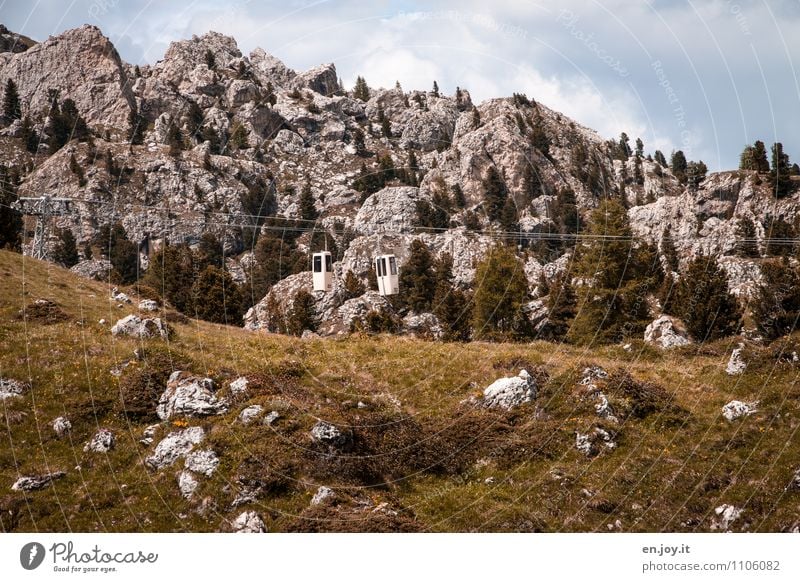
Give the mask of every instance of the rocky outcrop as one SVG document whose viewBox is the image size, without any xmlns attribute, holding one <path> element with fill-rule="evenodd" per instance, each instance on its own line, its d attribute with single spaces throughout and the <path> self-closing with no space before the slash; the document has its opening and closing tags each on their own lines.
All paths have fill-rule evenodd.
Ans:
<svg viewBox="0 0 800 582">
<path fill-rule="evenodd" d="M 13 379 L 0 378 L 0 401 L 21 396 L 25 390 L 27 386 L 23 383 Z"/>
<path fill-rule="evenodd" d="M 246 425 L 250 424 L 259 418 L 263 413 L 263 406 L 255 404 L 247 407 L 241 411 L 238 418 L 239 422 Z"/>
<path fill-rule="evenodd" d="M 711 529 L 716 530 L 728 531 L 732 523 L 740 518 L 744 510 L 728 504 L 724 504 L 715 508 L 715 516 L 712 520 Z"/>
<path fill-rule="evenodd" d="M 135 107 L 135 100 L 125 68 L 114 45 L 95 26 L 85 25 L 77 29 L 69 30 L 19 53 L 0 53 L 0 79 L 15 79 L 25 113 L 33 115 L 49 110 L 48 90 L 53 89 L 60 90 L 60 99 L 71 98 L 89 125 L 115 129 L 121 134 L 128 128 L 128 115 Z"/>
<path fill-rule="evenodd" d="M 603 451 L 612 450 L 617 446 L 613 439 L 612 435 L 604 429 L 596 426 L 593 430 L 587 433 L 576 432 L 576 439 L 575 446 L 577 450 L 589 457 L 594 457 Z"/>
<path fill-rule="evenodd" d="M 336 496 L 333 490 L 328 487 L 324 486 L 320 486 L 312 498 L 310 504 L 313 506 L 331 502 Z"/>
<path fill-rule="evenodd" d="M 726 373 L 729 375 L 741 375 L 746 370 L 747 364 L 742 355 L 744 347 L 741 343 L 738 347 L 733 350 L 726 366 Z"/>
<path fill-rule="evenodd" d="M 25 476 L 18 478 L 10 488 L 14 491 L 22 491 L 26 492 L 39 490 L 48 486 L 54 481 L 62 478 L 66 476 L 65 471 L 59 471 L 41 475 L 29 476 Z"/>
<path fill-rule="evenodd" d="M 722 412 L 723 417 L 730 422 L 754 414 L 757 410 L 758 402 L 752 402 L 748 403 L 736 400 L 732 400 L 723 407 Z"/>
<path fill-rule="evenodd" d="M 683 346 L 691 343 L 682 322 L 670 316 L 663 315 L 648 325 L 644 333 L 644 341 L 658 346 L 664 349 L 668 349 Z"/>
<path fill-rule="evenodd" d="M 108 281 L 111 272 L 113 268 L 110 261 L 106 259 L 93 259 L 81 261 L 70 269 L 72 272 L 89 279 L 93 279 L 99 281 Z"/>
<path fill-rule="evenodd" d="M 239 377 L 232 381 L 229 385 L 230 392 L 234 395 L 239 395 L 246 394 L 248 390 L 249 380 L 245 377 Z"/>
<path fill-rule="evenodd" d="M 332 448 L 341 448 L 350 443 L 351 435 L 332 424 L 322 421 L 318 421 L 314 426 L 310 432 L 312 440 Z"/>
<path fill-rule="evenodd" d="M 215 472 L 220 462 L 218 457 L 214 451 L 210 450 L 202 450 L 200 451 L 194 451 L 188 454 L 185 459 L 185 468 L 194 473 L 201 474 L 209 477 Z"/>
<path fill-rule="evenodd" d="M 53 421 L 52 426 L 53 430 L 59 438 L 62 438 L 70 432 L 72 428 L 72 424 L 66 417 L 60 416 Z"/>
<path fill-rule="evenodd" d="M 156 411 L 161 420 L 167 420 L 175 416 L 204 416 L 225 414 L 229 408 L 226 400 L 217 398 L 215 394 L 215 382 L 209 378 L 201 378 L 186 372 L 174 371 L 168 380 L 166 389 L 161 396 Z"/>
<path fill-rule="evenodd" d="M 108 429 L 100 429 L 84 447 L 84 452 L 103 453 L 107 453 L 115 447 L 116 442 L 116 438 L 113 432 Z"/>
<path fill-rule="evenodd" d="M 416 223 L 416 201 L 421 199 L 418 188 L 405 186 L 401 187 L 387 187 L 373 194 L 366 199 L 356 215 L 354 223 L 355 229 L 362 234 L 366 235 L 386 232 L 393 234 L 411 232 Z"/>
<path fill-rule="evenodd" d="M 153 453 L 145 459 L 145 463 L 150 469 L 159 470 L 172 465 L 180 458 L 186 455 L 198 444 L 205 438 L 205 432 L 202 427 L 189 427 L 182 430 L 169 433 L 166 437 L 159 442 Z"/>
<path fill-rule="evenodd" d="M 160 337 L 165 340 L 170 336 L 168 324 L 164 323 L 160 318 L 140 318 L 139 316 L 132 314 L 118 321 L 111 329 L 112 335 L 117 336 L 128 336 L 140 339 L 146 339 Z"/>
<path fill-rule="evenodd" d="M 518 376 L 512 377 L 500 378 L 484 389 L 484 405 L 489 408 L 498 408 L 509 410 L 524 403 L 529 402 L 535 399 L 537 395 L 537 386 L 533 377 L 525 370 L 521 370 Z"/>
<path fill-rule="evenodd" d="M 239 515 L 232 523 L 232 529 L 234 533 L 266 533 L 266 527 L 260 516 L 254 511 L 247 511 Z"/>
<path fill-rule="evenodd" d="M 299 74 L 292 81 L 293 86 L 299 88 L 306 88 L 325 96 L 329 96 L 341 89 L 338 82 L 338 77 L 335 65 L 331 63 L 320 65 Z"/>
<path fill-rule="evenodd" d="M 180 473 L 178 479 L 179 490 L 184 498 L 190 499 L 194 494 L 199 485 L 198 481 L 192 473 L 191 471 L 185 470 Z"/>
</svg>

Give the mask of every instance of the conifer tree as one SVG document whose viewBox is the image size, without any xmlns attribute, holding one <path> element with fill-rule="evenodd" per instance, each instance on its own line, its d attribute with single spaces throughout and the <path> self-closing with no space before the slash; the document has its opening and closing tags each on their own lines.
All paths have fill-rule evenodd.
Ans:
<svg viewBox="0 0 800 582">
<path fill-rule="evenodd" d="M 7 81 L 4 91 L 3 106 L 3 114 L 7 119 L 14 120 L 23 118 L 22 117 L 21 103 L 16 84 L 10 77 Z"/>
<path fill-rule="evenodd" d="M 299 200 L 300 217 L 304 220 L 311 221 L 317 220 L 318 212 L 315 206 L 315 201 L 312 192 L 310 181 L 307 179 L 302 188 Z"/>
<path fill-rule="evenodd" d="M 523 309 L 528 297 L 528 286 L 522 263 L 506 245 L 497 245 L 491 249 L 485 258 L 479 264 L 476 270 L 472 322 L 474 338 L 483 339 L 519 339 L 529 334 L 528 321 Z"/>
<path fill-rule="evenodd" d="M 672 153 L 671 162 L 671 169 L 673 174 L 681 184 L 685 184 L 687 179 L 686 172 L 688 163 L 684 154 L 680 149 Z"/>
<path fill-rule="evenodd" d="M 679 260 L 678 256 L 672 235 L 671 229 L 668 225 L 662 233 L 661 242 L 661 252 L 667 267 L 670 272 L 677 272 L 679 268 Z"/>
<path fill-rule="evenodd" d="M 434 80 L 433 83 L 432 93 L 434 97 L 439 97 L 439 88 L 438 84 L 436 80 Z"/>
<path fill-rule="evenodd" d="M 66 228 L 59 233 L 59 241 L 56 246 L 54 253 L 54 260 L 65 267 L 70 268 L 79 262 L 79 257 L 76 240 L 70 229 Z"/>
<path fill-rule="evenodd" d="M 772 155 L 770 173 L 770 183 L 777 198 L 782 198 L 788 196 L 793 189 L 791 177 L 791 168 L 788 155 L 784 154 L 782 144 L 779 142 L 772 145 Z"/>
<path fill-rule="evenodd" d="M 354 97 L 363 101 L 368 101 L 370 97 L 370 91 L 368 86 L 364 78 L 358 75 L 355 85 L 353 93 Z"/>
<path fill-rule="evenodd" d="M 316 310 L 316 301 L 313 295 L 304 289 L 300 289 L 295 294 L 293 298 L 292 306 L 287 314 L 286 322 L 287 332 L 292 335 L 300 336 L 306 330 L 314 331 L 318 328 L 319 322 Z"/>
<path fill-rule="evenodd" d="M 756 239 L 757 235 L 755 226 L 752 220 L 747 217 L 742 217 L 737 221 L 736 234 L 736 255 L 749 258 L 758 258 L 760 255 Z"/>
<path fill-rule="evenodd" d="M 16 187 L 10 171 L 6 166 L 0 164 L 0 249 L 19 250 L 21 243 L 21 237 L 23 226 L 22 214 L 11 206 L 17 200 Z"/>
<path fill-rule="evenodd" d="M 752 313 L 759 333 L 767 340 L 772 340 L 795 331 L 800 323 L 800 274 L 796 268 L 790 265 L 788 259 L 785 257 L 780 260 L 769 260 L 761 264 L 762 281 L 758 287 L 752 305 Z"/>
<path fill-rule="evenodd" d="M 795 254 L 796 244 L 795 240 L 796 236 L 796 232 L 793 226 L 782 217 L 774 218 L 768 214 L 764 228 L 766 239 L 766 245 L 765 252 L 766 256 L 791 256 Z"/>
<path fill-rule="evenodd" d="M 348 270 L 344 280 L 345 300 L 347 300 L 359 297 L 365 293 L 366 289 L 364 283 L 350 270 Z"/>
<path fill-rule="evenodd" d="M 700 254 L 690 262 L 678 285 L 675 304 L 677 313 L 686 324 L 689 334 L 697 341 L 710 341 L 737 333 L 741 325 L 741 312 L 736 298 L 729 292 L 727 277 L 724 270 L 719 266 L 715 258 Z"/>
<path fill-rule="evenodd" d="M 142 280 L 145 285 L 156 290 L 164 300 L 169 302 L 174 308 L 183 313 L 194 315 L 194 298 L 192 292 L 195 272 L 193 255 L 191 249 L 186 245 L 165 245 L 151 256 L 148 268 Z"/>
<path fill-rule="evenodd" d="M 570 272 L 564 272 L 556 278 L 552 285 L 550 285 L 546 304 L 548 308 L 547 324 L 545 328 L 545 335 L 548 339 L 560 341 L 566 339 L 572 321 L 576 314 L 576 292 L 570 281 Z"/>
<path fill-rule="evenodd" d="M 199 274 L 192 287 L 192 292 L 195 316 L 206 321 L 241 326 L 242 300 L 240 292 L 230 275 L 225 271 L 213 265 L 209 265 Z"/>
<path fill-rule="evenodd" d="M 660 150 L 656 150 L 654 154 L 654 160 L 660 164 L 664 169 L 668 166 L 667 161 L 664 155 Z"/>
<path fill-rule="evenodd" d="M 506 186 L 499 172 L 495 166 L 491 165 L 488 170 L 486 176 L 483 181 L 485 208 L 487 217 L 491 220 L 496 220 L 500 218 L 504 206 L 508 195 Z"/>
<path fill-rule="evenodd" d="M 139 264 L 138 246 L 129 239 L 121 222 L 113 225 L 105 225 L 98 231 L 96 243 L 111 263 L 121 283 L 126 284 L 132 283 L 138 278 Z"/>
<path fill-rule="evenodd" d="M 184 146 L 182 133 L 176 123 L 174 121 L 169 124 L 166 137 L 166 141 L 169 147 L 169 154 L 173 157 L 178 157 Z"/>
<path fill-rule="evenodd" d="M 461 209 L 466 208 L 466 201 L 464 193 L 462 188 L 460 184 L 456 183 L 451 188 L 452 192 L 452 196 L 453 202 L 456 208 Z"/>
<path fill-rule="evenodd" d="M 455 285 L 452 270 L 452 256 L 448 253 L 443 253 L 436 262 L 436 289 L 433 301 L 433 311 L 437 318 L 443 331 L 443 340 L 448 341 L 468 341 L 471 333 L 471 313 L 469 303 L 469 299 L 465 293 Z"/>
<path fill-rule="evenodd" d="M 403 291 L 403 301 L 413 312 L 420 313 L 430 311 L 436 288 L 436 275 L 433 268 L 433 258 L 426 244 L 420 239 L 415 239 L 411 244 L 409 257 L 400 270 L 399 284 Z"/>
</svg>

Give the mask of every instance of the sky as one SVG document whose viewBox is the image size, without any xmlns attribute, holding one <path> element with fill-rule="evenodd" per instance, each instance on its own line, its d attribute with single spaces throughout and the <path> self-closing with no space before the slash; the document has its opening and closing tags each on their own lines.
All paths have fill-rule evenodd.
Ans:
<svg viewBox="0 0 800 582">
<path fill-rule="evenodd" d="M 800 8 L 799 0 L 542 0 L 538 1 L 474 0 L 411 1 L 305 0 L 156 1 L 152 0 L 0 0 L 0 21 L 11 30 L 38 40 L 87 23 L 96 25 L 111 39 L 126 62 L 151 65 L 161 59 L 170 42 L 212 30 L 233 36 L 245 56 L 258 46 L 298 71 L 332 61 L 348 89 L 359 74 L 373 87 L 392 87 L 398 80 L 404 89 L 430 89 L 435 79 L 444 93 L 453 93 L 458 86 L 469 90 L 474 102 L 521 92 L 612 139 L 624 131 L 633 141 L 640 136 L 647 152 L 683 149 L 688 159 L 703 159 L 711 170 L 735 169 L 743 146 L 759 139 L 768 144 L 781 140 L 792 161 L 800 161 L 800 70 Z"/>
</svg>

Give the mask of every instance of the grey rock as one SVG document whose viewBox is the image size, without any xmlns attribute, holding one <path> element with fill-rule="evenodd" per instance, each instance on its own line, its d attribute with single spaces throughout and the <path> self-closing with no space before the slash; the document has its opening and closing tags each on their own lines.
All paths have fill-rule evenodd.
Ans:
<svg viewBox="0 0 800 582">
<path fill-rule="evenodd" d="M 754 414 L 757 410 L 758 402 L 750 402 L 748 403 L 736 400 L 732 400 L 723 407 L 722 412 L 724 418 L 731 422 L 740 418 Z"/>
<path fill-rule="evenodd" d="M 617 446 L 609 432 L 599 427 L 595 427 L 591 432 L 585 433 L 576 432 L 576 449 L 589 457 L 595 456 L 604 450 L 613 450 Z"/>
<path fill-rule="evenodd" d="M 726 367 L 726 373 L 729 375 L 739 375 L 745 372 L 747 365 L 742 356 L 744 346 L 740 344 L 739 347 L 735 348 L 732 352 Z"/>
<path fill-rule="evenodd" d="M 92 259 L 82 261 L 70 268 L 70 271 L 83 277 L 99 281 L 108 281 L 112 268 L 111 261 L 104 259 Z"/>
<path fill-rule="evenodd" d="M 524 403 L 529 402 L 535 399 L 537 395 L 537 387 L 535 381 L 526 370 L 521 370 L 518 376 L 501 378 L 494 382 L 484 390 L 484 406 L 491 408 L 500 408 L 509 410 Z"/>
<path fill-rule="evenodd" d="M 215 472 L 219 465 L 219 459 L 215 452 L 207 448 L 206 450 L 194 451 L 188 454 L 185 459 L 185 468 L 193 472 L 207 476 L 211 476 Z"/>
<path fill-rule="evenodd" d="M 336 448 L 344 446 L 350 442 L 350 435 L 344 432 L 337 427 L 329 423 L 322 421 L 318 421 L 311 430 L 311 436 L 314 441 Z"/>
<path fill-rule="evenodd" d="M 246 377 L 240 377 L 230 382 L 229 386 L 232 395 L 241 395 L 247 393 L 249 381 Z"/>
<path fill-rule="evenodd" d="M 165 339 L 169 338 L 169 327 L 159 318 L 142 318 L 133 314 L 117 321 L 111 329 L 112 335 L 117 336 L 123 335 L 141 339 L 146 339 L 158 337 Z"/>
<path fill-rule="evenodd" d="M 179 488 L 181 493 L 184 498 L 189 499 L 191 498 L 199 485 L 199 483 L 193 474 L 189 471 L 184 470 L 179 474 L 178 481 Z"/>
<path fill-rule="evenodd" d="M 691 343 L 685 330 L 680 322 L 675 318 L 665 315 L 663 315 L 649 324 L 645 330 L 644 335 L 644 341 L 656 345 L 664 349 L 668 349 L 683 346 Z"/>
<path fill-rule="evenodd" d="M 280 414 L 276 411 L 273 410 L 268 414 L 266 416 L 263 420 L 263 424 L 270 426 L 274 424 L 280 417 Z"/>
<path fill-rule="evenodd" d="M 328 487 L 324 486 L 320 486 L 312 498 L 310 503 L 312 506 L 321 504 L 332 501 L 336 496 L 334 491 Z"/>
<path fill-rule="evenodd" d="M 156 470 L 162 469 L 171 465 L 180 458 L 186 455 L 198 444 L 204 439 L 205 433 L 202 427 L 189 427 L 182 430 L 169 433 L 166 437 L 159 442 L 152 455 L 148 456 L 145 460 L 145 464 L 150 468 Z"/>
<path fill-rule="evenodd" d="M 33 491 L 42 489 L 50 485 L 55 480 L 63 478 L 67 473 L 61 471 L 41 475 L 31 476 L 25 476 L 18 478 L 10 488 L 14 491 Z"/>
<path fill-rule="evenodd" d="M 105 429 L 100 429 L 84 447 L 84 452 L 106 453 L 115 448 L 116 438 L 112 431 Z"/>
<path fill-rule="evenodd" d="M 166 389 L 159 399 L 156 412 L 163 421 L 177 415 L 194 416 L 205 416 L 225 414 L 228 410 L 227 400 L 217 398 L 214 393 L 215 385 L 212 379 L 198 377 L 186 372 L 176 371 L 169 378 Z"/>
<path fill-rule="evenodd" d="M 159 310 L 158 302 L 148 299 L 139 301 L 138 308 L 141 312 L 142 311 L 154 312 Z"/>
<path fill-rule="evenodd" d="M 26 389 L 27 385 L 14 379 L 0 378 L 0 401 L 5 400 L 9 398 L 21 396 Z"/>
<path fill-rule="evenodd" d="M 52 426 L 53 430 L 59 438 L 63 437 L 71 431 L 72 425 L 70 421 L 66 417 L 60 416 L 53 421 Z"/>
<path fill-rule="evenodd" d="M 307 88 L 315 92 L 325 96 L 329 96 L 340 90 L 336 69 L 333 63 L 320 65 L 299 74 L 294 79 L 292 85 L 298 88 Z"/>
<path fill-rule="evenodd" d="M 251 423 L 261 416 L 263 412 L 263 406 L 257 404 L 249 406 L 242 410 L 239 415 L 238 419 L 241 423 L 246 425 Z"/>
<path fill-rule="evenodd" d="M 149 446 L 153 443 L 156 432 L 160 425 L 155 424 L 149 426 L 144 429 L 142 438 L 138 441 L 145 446 Z"/>
<path fill-rule="evenodd" d="M 232 523 L 232 530 L 236 533 L 266 533 L 266 527 L 260 516 L 254 511 L 246 511 L 239 515 Z"/>
<path fill-rule="evenodd" d="M 724 504 L 715 508 L 716 517 L 712 518 L 711 530 L 719 530 L 728 531 L 732 523 L 741 517 L 744 510 L 728 504 Z"/>
<path fill-rule="evenodd" d="M 416 221 L 416 201 L 421 199 L 418 188 L 406 186 L 399 187 L 387 187 L 369 196 L 362 205 L 355 218 L 355 229 L 365 235 L 387 232 L 394 233 L 401 233 L 410 232 L 414 229 Z"/>
</svg>

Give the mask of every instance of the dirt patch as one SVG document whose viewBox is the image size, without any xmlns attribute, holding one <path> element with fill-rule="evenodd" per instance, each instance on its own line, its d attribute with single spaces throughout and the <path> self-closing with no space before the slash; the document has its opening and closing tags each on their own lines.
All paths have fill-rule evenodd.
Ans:
<svg viewBox="0 0 800 582">
<path fill-rule="evenodd" d="M 26 320 L 29 322 L 41 323 L 46 325 L 60 323 L 68 320 L 69 316 L 62 310 L 58 304 L 50 300 L 44 299 L 38 299 L 18 312 L 17 318 L 21 320 Z"/>
</svg>

